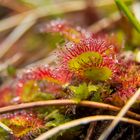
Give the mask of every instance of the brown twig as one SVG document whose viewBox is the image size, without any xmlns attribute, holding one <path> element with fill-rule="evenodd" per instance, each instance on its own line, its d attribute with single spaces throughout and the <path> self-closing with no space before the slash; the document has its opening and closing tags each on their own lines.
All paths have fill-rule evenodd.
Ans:
<svg viewBox="0 0 140 140">
<path fill-rule="evenodd" d="M 19 12 L 23 12 L 29 9 L 30 8 L 28 8 L 22 4 L 22 5 L 19 3 L 15 1 L 11 0 L 0 0 L 0 5 L 1 5 L 8 8 L 13 10 L 14 11 Z"/>
<path fill-rule="evenodd" d="M 89 127 L 87 130 L 87 133 L 84 139 L 85 140 L 92 140 L 93 138 L 94 132 L 95 134 L 95 129 L 97 125 L 98 122 L 90 122 Z M 103 113 L 103 110 L 98 110 L 97 112 L 96 110 L 96 115 L 99 115 Z"/>
<path fill-rule="evenodd" d="M 111 105 L 103 103 L 96 102 L 92 101 L 84 101 L 78 102 L 74 100 L 70 100 L 66 99 L 67 100 L 55 100 L 43 101 L 39 101 L 35 102 L 25 103 L 14 105 L 3 107 L 0 108 L 0 113 L 4 113 L 12 111 L 24 109 L 37 107 L 48 106 L 56 106 L 71 105 L 77 105 L 86 107 L 95 108 L 100 108 L 113 111 L 120 111 L 121 109 L 121 108 Z M 126 115 L 127 114 L 129 116 L 140 120 L 140 115 L 130 111 L 127 111 Z"/>
<path fill-rule="evenodd" d="M 74 0 L 76 1 L 69 1 L 61 3 L 60 3 L 49 5 L 42 6 L 26 12 L 24 12 L 20 14 L 7 18 L 0 21 L 0 32 L 13 27 L 18 25 L 25 17 L 31 14 L 33 14 L 35 16 L 35 20 L 37 20 L 39 18 L 52 15 L 66 13 L 71 12 L 78 11 L 82 10 L 86 8 L 85 2 L 83 0 L 81 1 Z M 31 18 L 29 22 L 32 22 L 32 20 Z"/>
<path fill-rule="evenodd" d="M 94 31 L 92 32 L 97 33 L 103 30 L 104 29 L 105 29 L 112 25 L 116 22 L 120 20 L 121 18 L 121 14 L 120 16 L 119 12 L 116 12 L 112 14 L 108 17 L 106 17 L 98 21 L 92 25 L 88 27 L 90 28 L 87 28 L 91 31 Z"/>
<path fill-rule="evenodd" d="M 36 21 L 34 15 L 31 14 L 29 15 L 23 19 L 23 21 L 19 24 L 20 25 L 16 27 L 9 35 L 1 44 L 1 47 L 0 58 L 4 56 L 12 47 L 17 40 L 33 25 Z M 28 22 L 31 20 L 32 20 L 32 22 Z"/>
<path fill-rule="evenodd" d="M 91 140 L 92 138 L 93 133 L 95 132 L 95 128 L 97 124 L 97 122 L 91 122 L 87 131 L 87 134 L 84 140 Z"/>
<path fill-rule="evenodd" d="M 61 3 L 53 4 L 55 6 L 52 6 L 48 5 L 36 8 L 37 9 L 30 10 L 26 12 L 24 12 L 20 14 L 10 17 L 7 18 L 0 21 L 0 32 L 11 28 L 16 26 L 29 14 L 34 13 L 40 17 L 37 18 L 41 17 L 39 18 L 46 16 L 56 14 L 66 13 L 71 12 L 83 10 L 86 8 L 86 5 L 84 0 L 73 0 L 75 1 L 70 1 Z M 97 8 L 103 8 L 103 6 L 110 6 L 114 5 L 114 2 L 110 1 L 106 0 L 108 1 L 97 1 L 99 2 L 94 1 L 96 9 Z M 50 9 L 49 11 L 52 11 L 52 13 L 50 12 L 48 13 L 48 9 Z M 128 1 L 130 0 L 126 0 L 124 1 Z M 55 9 L 56 10 L 53 10 L 51 9 Z M 41 13 L 38 12 L 41 11 Z"/>
<path fill-rule="evenodd" d="M 22 55 L 21 53 L 17 53 L 14 55 L 10 58 L 9 58 L 2 63 L 1 61 L 0 64 L 0 73 L 3 71 L 5 71 L 9 65 L 13 65 L 19 61 L 21 59 Z"/>
<path fill-rule="evenodd" d="M 2 42 L 1 47 L 0 58 L 2 58 L 11 48 L 12 50 L 12 47 L 17 40 L 28 30 L 35 24 L 37 19 L 44 16 L 48 15 L 53 14 L 63 13 L 64 11 L 67 12 L 72 11 L 81 10 L 81 7 L 83 10 L 84 4 L 81 0 L 81 4 L 80 1 L 78 4 L 80 4 L 80 7 L 76 7 L 74 4 L 78 5 L 75 3 L 71 2 L 68 3 L 68 2 L 58 5 L 60 6 L 56 5 L 51 5 L 37 8 L 34 10 L 32 10 L 28 12 L 26 12 L 20 15 L 23 17 L 23 18 L 19 25 L 15 28 L 7 38 Z M 0 22 L 0 24 L 4 27 L 6 27 L 7 26 L 2 23 L 4 22 Z M 11 25 L 10 21 L 8 24 L 11 26 Z M 26 16 L 24 19 L 24 15 L 26 15 Z M 51 10 L 54 9 L 56 10 Z M 0 29 L 1 31 L 1 27 Z"/>
<path fill-rule="evenodd" d="M 82 101 L 79 103 L 81 106 L 85 106 L 93 108 L 93 107 L 96 108 L 102 108 L 108 110 L 116 111 L 120 111 L 121 109 L 121 108 L 111 105 L 103 103 L 96 102 L 90 101 Z M 140 119 L 140 115 L 130 111 L 127 111 L 127 115 L 128 115 L 135 118 Z"/>
<path fill-rule="evenodd" d="M 119 122 L 129 109 L 135 102 L 140 95 L 140 88 L 139 88 L 136 93 L 132 96 L 124 106 L 117 115 L 110 125 L 102 134 L 99 138 L 99 140 L 103 140 L 106 139 L 116 126 Z"/>
<path fill-rule="evenodd" d="M 54 128 L 53 128 L 50 130 L 42 134 L 34 140 L 46 140 L 50 138 L 54 135 L 63 130 L 64 130 L 80 125 L 86 124 L 94 121 L 109 120 L 114 120 L 115 118 L 115 116 L 105 115 L 99 115 L 95 116 L 91 116 L 75 120 L 68 122 Z M 131 119 L 125 118 L 121 118 L 121 121 L 128 122 L 126 123 L 131 123 L 137 125 L 139 125 L 140 127 L 140 121 L 138 121 Z"/>
</svg>

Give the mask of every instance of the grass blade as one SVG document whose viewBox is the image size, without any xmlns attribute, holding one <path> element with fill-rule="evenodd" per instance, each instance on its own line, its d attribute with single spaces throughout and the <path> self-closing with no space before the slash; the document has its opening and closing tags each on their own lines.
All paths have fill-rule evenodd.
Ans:
<svg viewBox="0 0 140 140">
<path fill-rule="evenodd" d="M 119 9 L 123 11 L 123 12 L 127 17 L 132 24 L 139 33 L 140 33 L 140 23 L 139 22 L 133 14 L 122 0 L 115 0 L 116 3 Z"/>
</svg>

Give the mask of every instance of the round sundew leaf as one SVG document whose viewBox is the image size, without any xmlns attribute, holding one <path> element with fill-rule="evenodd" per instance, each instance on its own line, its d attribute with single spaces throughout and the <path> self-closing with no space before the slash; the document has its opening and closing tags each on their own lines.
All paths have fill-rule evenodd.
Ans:
<svg viewBox="0 0 140 140">
<path fill-rule="evenodd" d="M 84 77 L 89 78 L 87 79 L 98 81 L 102 81 L 106 80 L 110 78 L 112 74 L 112 72 L 109 68 L 105 67 L 99 68 L 95 67 L 93 68 L 92 68 L 85 70 L 83 74 L 84 74 Z"/>
<path fill-rule="evenodd" d="M 101 55 L 99 53 L 95 52 L 87 52 L 83 53 L 72 59 L 68 62 L 68 65 L 69 69 L 75 71 L 73 70 L 78 70 L 83 69 L 83 67 L 87 65 L 93 63 L 91 64 L 95 65 L 93 64 L 98 65 L 101 63 L 102 63 L 102 59 L 103 59 Z"/>
</svg>

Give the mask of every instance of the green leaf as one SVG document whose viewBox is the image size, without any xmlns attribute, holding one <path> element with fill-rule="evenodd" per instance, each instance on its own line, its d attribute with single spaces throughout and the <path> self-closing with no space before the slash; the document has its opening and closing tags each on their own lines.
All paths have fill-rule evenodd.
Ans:
<svg viewBox="0 0 140 140">
<path fill-rule="evenodd" d="M 78 86 L 71 86 L 69 87 L 71 91 L 72 91 L 74 95 L 73 94 L 73 98 L 80 101 L 81 100 L 87 99 L 90 95 L 92 93 L 90 92 L 97 91 L 98 87 L 94 85 L 90 85 L 92 84 L 88 85 L 85 83 L 83 83 Z"/>
<path fill-rule="evenodd" d="M 38 86 L 35 81 L 30 81 L 24 85 L 22 95 L 21 93 L 21 97 L 22 101 L 26 102 L 33 101 L 48 100 L 54 99 L 56 97 L 54 95 L 50 93 L 46 93 L 40 92 L 40 88 Z"/>
<path fill-rule="evenodd" d="M 124 0 L 115 0 L 116 3 L 119 8 L 120 9 L 121 9 L 128 18 L 129 20 L 138 32 L 140 33 L 140 24 L 138 20 L 136 18 L 128 8 L 124 2 L 122 1 Z"/>
<path fill-rule="evenodd" d="M 101 63 L 103 58 L 102 57 L 99 53 L 95 52 L 86 52 L 84 53 L 83 53 L 75 58 L 74 58 L 71 60 L 70 60 L 68 64 L 69 68 L 70 69 L 75 70 L 79 70 L 86 64 L 91 63 L 91 61 L 95 62 L 95 60 L 97 64 L 100 64 Z"/>
<path fill-rule="evenodd" d="M 100 93 L 96 92 L 92 98 L 92 101 L 98 102 L 102 102 L 102 99 Z"/>
<path fill-rule="evenodd" d="M 64 115 L 59 112 L 59 110 L 55 110 L 47 116 L 44 118 L 51 121 L 48 121 L 45 126 L 49 128 L 54 127 L 55 127 L 70 120 L 69 118 L 68 118 Z"/>
<path fill-rule="evenodd" d="M 1 128 L 0 129 L 0 140 L 9 140 L 10 138 L 10 134 L 9 136 L 8 132 Z"/>
<path fill-rule="evenodd" d="M 47 100 L 50 100 L 55 98 L 53 94 L 49 93 L 38 92 L 34 94 L 32 98 L 32 101 Z"/>
<path fill-rule="evenodd" d="M 94 85 L 90 85 L 92 84 L 88 85 L 88 91 L 90 92 L 97 91 L 99 87 Z"/>
<path fill-rule="evenodd" d="M 110 78 L 112 74 L 111 68 L 110 70 L 108 67 L 97 68 L 96 67 L 89 69 L 85 70 L 85 75 L 88 79 L 96 81 L 104 81 Z"/>
<path fill-rule="evenodd" d="M 7 67 L 7 72 L 9 76 L 15 76 L 16 74 L 16 70 L 14 66 L 10 65 Z"/>
<path fill-rule="evenodd" d="M 65 42 L 65 38 L 61 35 L 58 33 L 52 33 L 54 34 L 50 33 L 47 33 L 46 35 L 46 39 L 48 43 L 49 46 L 53 48 L 57 48 L 56 47 L 58 44 L 61 45 Z"/>
</svg>

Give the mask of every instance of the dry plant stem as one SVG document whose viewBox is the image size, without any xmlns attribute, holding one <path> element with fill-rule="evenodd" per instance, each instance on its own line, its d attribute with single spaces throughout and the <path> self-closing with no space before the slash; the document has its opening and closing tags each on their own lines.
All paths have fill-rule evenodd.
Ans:
<svg viewBox="0 0 140 140">
<path fill-rule="evenodd" d="M 85 1 L 83 0 L 76 0 L 78 1 L 74 0 L 76 1 L 69 1 L 61 3 L 58 3 L 56 4 L 39 7 L 35 9 L 25 12 L 22 13 L 8 18 L 4 19 L 0 21 L 0 32 L 11 28 L 17 26 L 25 17 L 26 16 L 32 13 L 36 14 L 38 19 L 39 18 L 46 16 L 49 16 L 54 14 L 58 14 L 72 12 L 78 11 L 82 10 L 86 8 Z M 95 7 L 99 8 L 103 6 L 108 6 L 108 5 L 112 4 L 112 1 L 108 1 L 108 2 L 101 3 L 97 2 L 95 2 Z M 51 9 L 56 9 L 54 10 Z"/>
<path fill-rule="evenodd" d="M 48 56 L 40 60 L 34 62 L 30 64 L 25 66 L 25 68 L 35 67 L 39 65 L 47 65 L 45 64 L 50 65 L 52 66 L 51 62 L 52 63 L 54 63 L 57 58 L 57 55 L 56 54 L 58 50 L 56 49 L 55 49 L 49 53 Z M 25 69 L 21 69 L 20 68 L 19 73 L 23 73 L 21 72 L 25 70 Z"/>
<path fill-rule="evenodd" d="M 0 23 L 0 32 L 13 27 L 19 24 L 20 24 L 21 21 L 28 15 L 33 14 L 36 18 L 37 19 L 43 17 L 52 15 L 56 14 L 60 14 L 64 13 L 77 11 L 82 10 L 86 8 L 85 3 L 83 0 L 79 1 L 75 0 L 77 1 L 69 1 L 61 3 L 59 3 L 51 5 L 42 6 L 26 12 L 24 12 L 20 14 L 10 17 L 6 19 L 1 20 Z M 30 22 L 32 22 L 32 19 L 30 19 Z"/>
<path fill-rule="evenodd" d="M 121 109 L 121 108 L 111 105 L 103 103 L 96 102 L 90 101 L 82 101 L 78 104 L 81 106 L 84 106 L 94 108 L 100 108 L 108 110 L 116 111 L 120 111 Z M 137 119 L 140 119 L 140 115 L 130 111 L 127 111 L 127 115 L 131 117 L 133 117 Z"/>
<path fill-rule="evenodd" d="M 31 14 L 29 15 L 21 22 L 19 26 L 17 26 L 9 36 L 2 42 L 1 47 L 0 58 L 4 56 L 14 44 L 30 27 L 35 23 L 35 19 L 34 15 Z M 31 20 L 32 20 L 32 22 L 28 22 Z"/>
<path fill-rule="evenodd" d="M 92 140 L 94 136 L 95 130 L 96 127 L 98 122 L 90 122 L 89 126 L 87 130 L 86 136 L 85 136 L 84 140 Z M 104 110 L 100 110 L 100 108 L 96 113 L 96 115 L 101 115 L 103 111 Z"/>
<path fill-rule="evenodd" d="M 132 96 L 124 106 L 117 115 L 113 121 L 110 125 L 102 134 L 99 138 L 99 140 L 105 140 L 114 129 L 119 122 L 129 109 L 135 102 L 136 100 L 140 95 L 140 88 L 139 88 L 136 93 Z"/>
<path fill-rule="evenodd" d="M 25 66 L 25 68 L 18 69 L 17 72 L 18 75 L 22 74 L 25 70 L 26 69 L 33 67 L 39 66 L 42 65 L 51 65 L 52 67 L 52 64 L 50 63 L 52 63 L 56 60 L 57 56 L 52 53 L 49 53 L 51 54 L 47 57 L 40 60 L 34 62 L 30 64 Z M 53 50 L 56 51 L 56 50 L 57 49 Z"/>
<path fill-rule="evenodd" d="M 30 64 L 26 66 L 26 68 L 31 67 L 33 67 L 39 65 L 48 64 L 49 65 L 50 64 L 51 66 L 51 63 L 55 62 L 56 58 L 57 60 L 57 56 L 55 54 L 51 53 L 49 53 L 51 54 L 47 57 L 40 60 L 36 61 L 35 62 Z M 56 52 L 57 50 L 56 49 L 52 52 Z"/>
<path fill-rule="evenodd" d="M 83 10 L 84 3 L 79 4 L 81 5 L 78 5 L 79 8 L 76 7 L 77 5 L 76 3 L 76 6 L 75 6 L 73 2 L 69 3 L 67 2 L 68 5 L 60 4 L 59 6 L 57 5 L 41 7 L 38 8 L 29 12 L 27 12 L 27 18 L 26 16 L 23 20 L 14 30 L 4 41 L 3 43 L 2 41 L 1 48 L 0 58 L 1 58 L 10 50 L 12 46 L 33 24 L 35 24 L 37 19 L 41 17 L 46 16 L 46 14 L 49 14 L 50 16 L 50 12 L 52 14 L 56 14 L 63 13 L 64 11 L 66 12 L 78 10 L 81 10 L 81 7 Z M 3 25 L 3 27 L 6 27 L 6 25 Z M 7 23 L 10 24 L 10 23 L 11 22 Z M 56 9 L 54 10 L 51 9 Z"/>
<path fill-rule="evenodd" d="M 0 5 L 1 5 L 8 8 L 13 10 L 14 11 L 19 12 L 23 12 L 28 9 L 27 7 L 23 6 L 23 3 L 22 5 L 19 3 L 13 0 L 0 0 Z"/>
<path fill-rule="evenodd" d="M 87 131 L 87 134 L 84 140 L 91 140 L 92 138 L 93 133 L 95 132 L 95 128 L 97 124 L 97 122 L 91 122 Z"/>
<path fill-rule="evenodd" d="M 103 103 L 100 103 L 92 101 L 84 101 L 78 102 L 74 100 L 70 100 L 66 99 L 67 100 L 54 100 L 44 101 L 40 101 L 28 103 L 23 103 L 15 105 L 14 105 L 3 107 L 0 108 L 0 113 L 4 113 L 8 112 L 13 111 L 24 109 L 37 107 L 50 106 L 56 106 L 71 105 L 77 105 L 86 107 L 95 108 L 100 108 L 113 111 L 120 111 L 121 109 L 121 108 L 107 104 Z M 140 115 L 130 111 L 127 111 L 126 115 L 127 113 L 127 115 L 136 119 L 139 119 L 140 121 Z"/>
<path fill-rule="evenodd" d="M 0 32 L 4 31 L 11 28 L 16 26 L 16 25 L 20 24 L 23 19 L 27 16 L 27 14 L 25 11 L 24 13 L 12 16 L 9 17 L 4 19 L 0 20 Z"/>
<path fill-rule="evenodd" d="M 13 133 L 11 129 L 1 122 L 0 123 L 0 127 L 4 129 L 6 131 L 11 134 L 13 134 Z"/>
<path fill-rule="evenodd" d="M 105 115 L 98 115 L 96 116 L 91 116 L 75 120 L 71 121 L 56 127 L 51 129 L 51 130 L 48 131 L 40 135 L 40 136 L 35 139 L 36 140 L 46 140 L 50 138 L 59 132 L 63 130 L 65 130 L 79 125 L 83 125 L 94 121 L 109 120 L 114 120 L 115 118 L 115 116 Z M 121 121 L 134 124 L 137 125 L 139 125 L 140 127 L 140 122 L 138 121 L 126 118 L 121 118 Z"/>
<path fill-rule="evenodd" d="M 112 14 L 108 17 L 106 17 L 98 21 L 94 24 L 89 27 L 88 30 L 93 31 L 95 33 L 97 33 L 104 29 L 109 27 L 109 26 L 114 24 L 112 23 L 114 23 L 121 19 L 121 14 L 120 16 L 119 12 L 117 12 Z"/>
<path fill-rule="evenodd" d="M 9 65 L 13 65 L 14 64 L 18 61 L 19 61 L 22 56 L 22 54 L 20 53 L 16 53 L 15 55 L 5 61 L 0 63 L 0 72 L 5 71 L 5 70 Z"/>
</svg>

